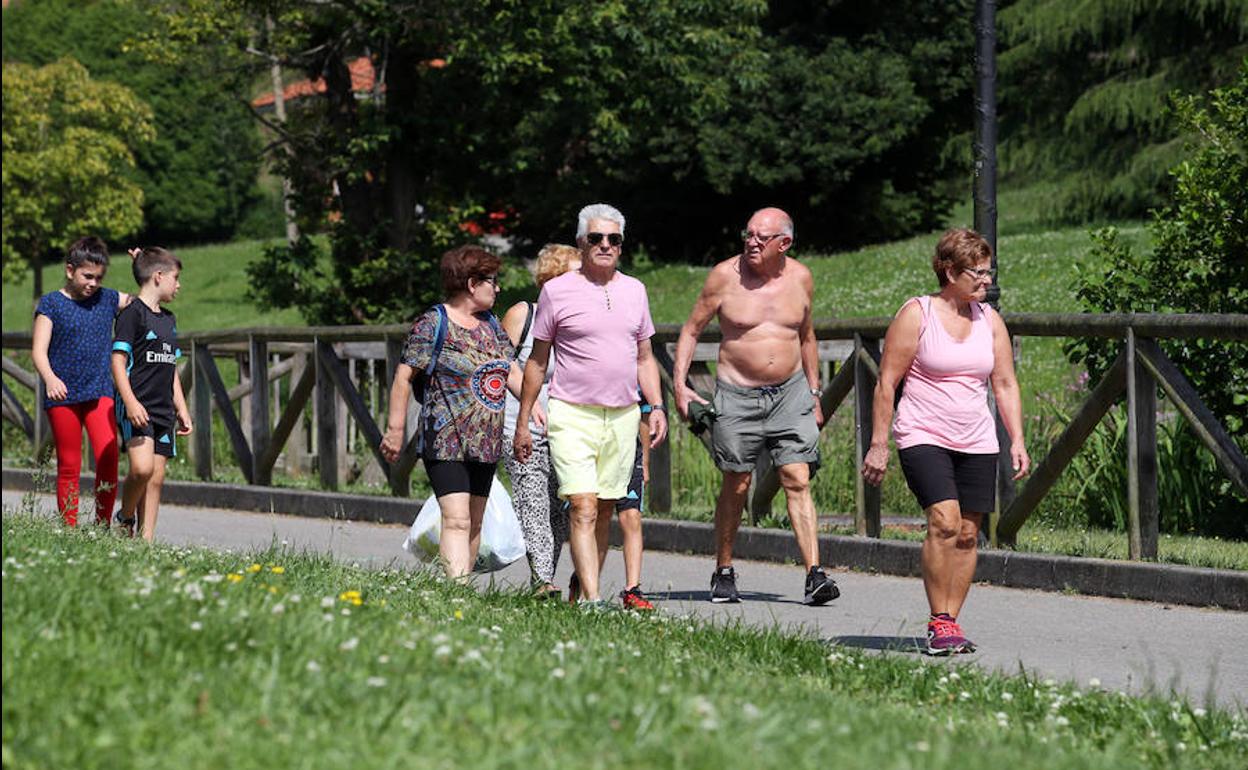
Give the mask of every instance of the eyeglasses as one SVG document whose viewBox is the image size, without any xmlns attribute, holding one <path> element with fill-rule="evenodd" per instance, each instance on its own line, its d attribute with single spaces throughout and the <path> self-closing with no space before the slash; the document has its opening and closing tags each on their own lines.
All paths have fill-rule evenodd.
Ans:
<svg viewBox="0 0 1248 770">
<path fill-rule="evenodd" d="M 499 281 L 498 277 L 495 273 L 494 275 L 480 276 L 476 277 L 476 280 L 483 283 L 489 283 L 493 285 L 496 290 L 499 286 Z"/>
<path fill-rule="evenodd" d="M 971 276 L 977 281 L 981 281 L 987 279 L 994 279 L 998 271 L 994 268 L 987 268 L 985 269 L 963 269 L 963 272 Z"/>
<path fill-rule="evenodd" d="M 777 233 L 769 235 L 763 235 L 759 233 L 755 233 L 749 230 L 741 230 L 740 235 L 742 241 L 747 243 L 753 239 L 757 239 L 761 245 L 765 245 L 775 238 L 785 235 L 785 233 Z"/>
<path fill-rule="evenodd" d="M 600 244 L 604 237 L 605 237 L 609 245 L 613 247 L 617 247 L 621 245 L 623 241 L 623 235 L 617 232 L 604 234 L 599 232 L 588 232 L 585 237 L 586 242 L 592 246 L 596 246 Z"/>
</svg>

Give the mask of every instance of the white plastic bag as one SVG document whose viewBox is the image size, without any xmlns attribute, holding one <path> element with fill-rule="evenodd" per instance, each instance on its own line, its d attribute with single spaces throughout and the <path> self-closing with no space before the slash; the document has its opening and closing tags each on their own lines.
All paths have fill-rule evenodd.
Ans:
<svg viewBox="0 0 1248 770">
<path fill-rule="evenodd" d="M 482 573 L 498 571 L 525 555 L 525 548 L 522 532 L 509 495 L 504 486 L 494 477 L 483 517 L 481 541 L 477 559 L 474 565 L 474 572 Z M 436 497 L 430 496 L 425 502 L 403 542 L 402 548 L 420 561 L 434 562 L 439 556 L 439 542 L 441 523 L 441 512 Z"/>
</svg>

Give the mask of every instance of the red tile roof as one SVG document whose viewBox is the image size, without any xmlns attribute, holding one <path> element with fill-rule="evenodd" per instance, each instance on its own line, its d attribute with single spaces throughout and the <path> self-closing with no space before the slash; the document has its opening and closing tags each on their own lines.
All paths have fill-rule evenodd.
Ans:
<svg viewBox="0 0 1248 770">
<path fill-rule="evenodd" d="M 359 93 L 371 91 L 375 84 L 375 74 L 371 60 L 366 57 L 359 57 L 349 63 L 353 92 Z M 326 89 L 325 81 L 320 78 L 314 80 L 302 80 L 286 85 L 283 90 L 284 97 L 287 102 L 311 95 L 324 93 Z M 251 102 L 254 108 L 272 107 L 275 101 L 275 93 L 269 92 L 258 97 Z"/>
</svg>

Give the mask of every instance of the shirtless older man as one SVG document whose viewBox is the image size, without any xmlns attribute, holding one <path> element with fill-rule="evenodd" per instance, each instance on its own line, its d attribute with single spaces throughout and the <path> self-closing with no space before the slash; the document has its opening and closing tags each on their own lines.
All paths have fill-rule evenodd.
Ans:
<svg viewBox="0 0 1248 770">
<path fill-rule="evenodd" d="M 793 221 L 783 210 L 768 207 L 755 213 L 742 233 L 743 253 L 714 266 L 680 335 L 675 356 L 674 377 L 678 410 L 687 419 L 690 402 L 707 403 L 685 383 L 698 336 L 711 319 L 718 316 L 722 334 L 718 360 L 712 443 L 716 463 L 724 477 L 715 512 L 717 563 L 711 582 L 711 602 L 739 602 L 732 552 L 753 469 L 760 452 L 768 451 L 786 494 L 788 512 L 807 573 L 803 602 L 818 606 L 840 596 L 836 584 L 819 565 L 816 515 L 810 489 L 811 467 L 818 462 L 817 440 L 822 423 L 817 346 L 812 323 L 813 278 L 807 268 L 786 255 L 793 242 Z"/>
</svg>

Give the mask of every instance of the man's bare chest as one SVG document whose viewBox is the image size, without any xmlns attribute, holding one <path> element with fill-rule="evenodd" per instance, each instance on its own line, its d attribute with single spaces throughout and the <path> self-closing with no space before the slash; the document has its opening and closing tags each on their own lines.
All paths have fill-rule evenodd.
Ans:
<svg viewBox="0 0 1248 770">
<path fill-rule="evenodd" d="M 798 329 L 806 314 L 808 301 L 804 292 L 798 286 L 778 286 L 748 290 L 741 287 L 735 287 L 727 292 L 720 306 L 719 320 L 722 328 L 735 327 L 746 330 L 765 325 Z"/>
</svg>

